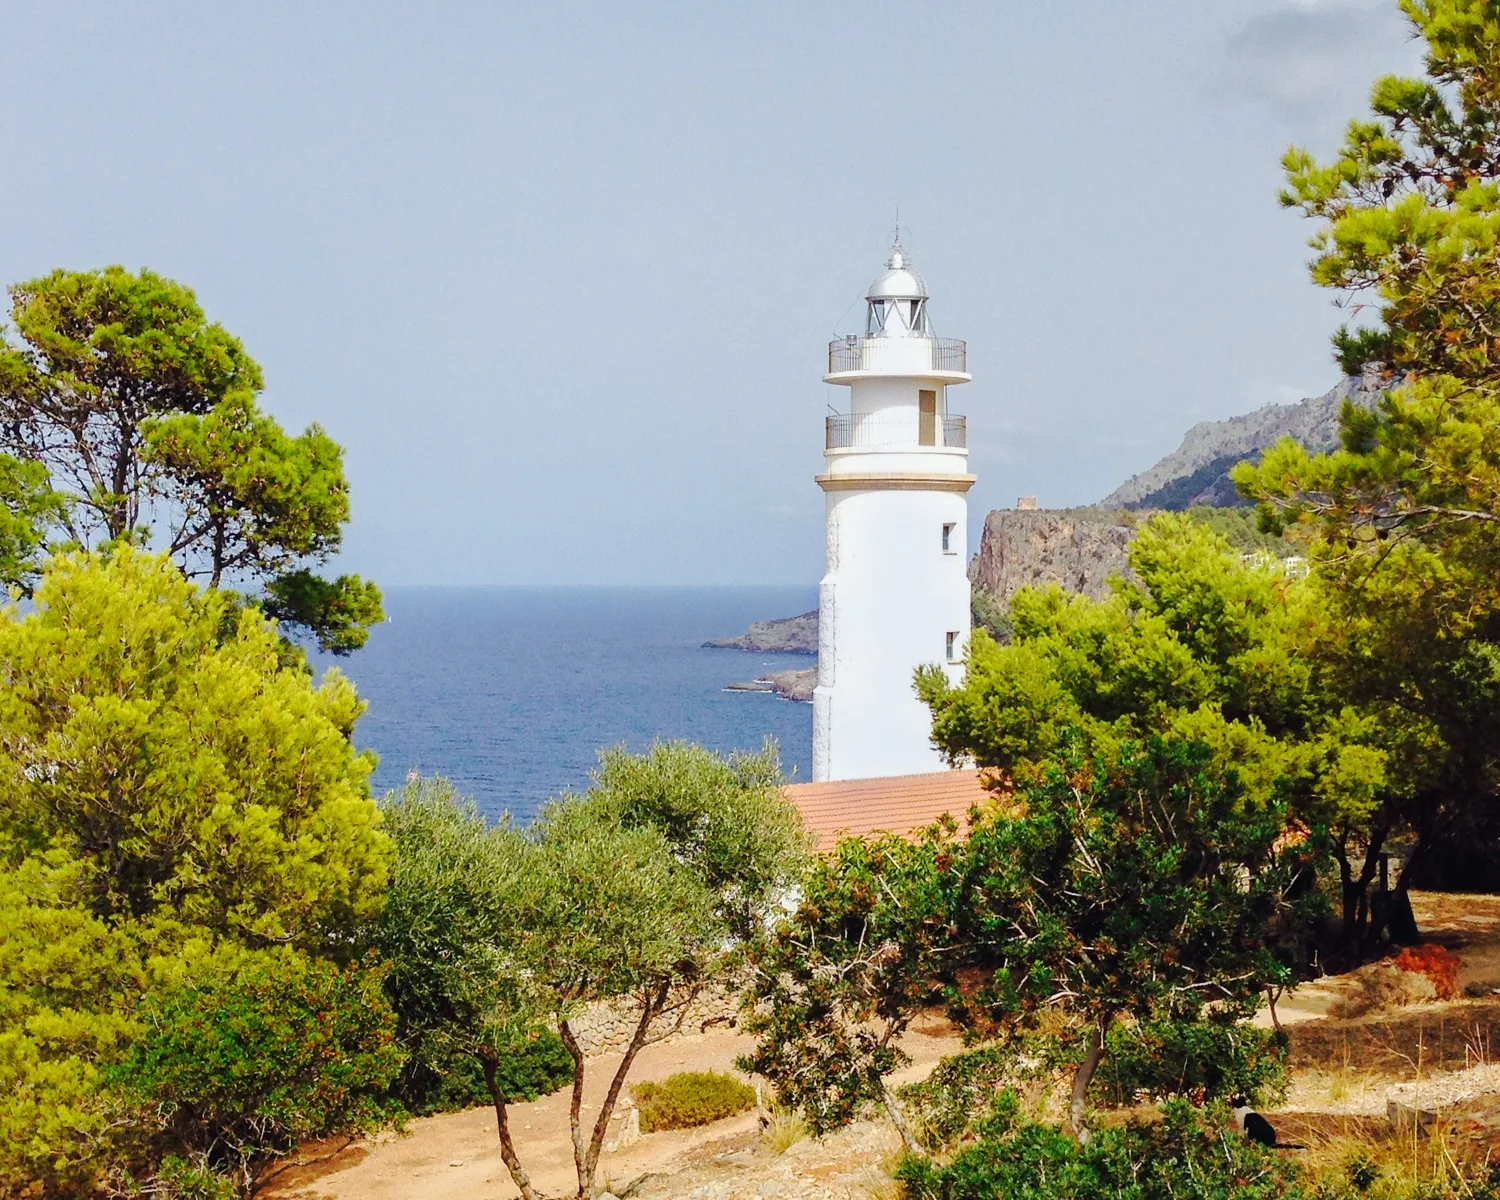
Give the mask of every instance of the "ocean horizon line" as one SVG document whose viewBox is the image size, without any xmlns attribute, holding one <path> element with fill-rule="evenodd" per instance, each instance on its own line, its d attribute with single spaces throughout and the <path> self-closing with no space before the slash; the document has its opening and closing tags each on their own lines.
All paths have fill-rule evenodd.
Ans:
<svg viewBox="0 0 1500 1200">
<path fill-rule="evenodd" d="M 695 591 L 773 590 L 796 588 L 817 588 L 818 580 L 804 581 L 761 583 L 459 583 L 443 582 L 421 583 L 385 583 L 377 581 L 383 591 L 410 590 L 470 590 L 474 591 L 525 590 L 609 590 L 632 591 L 664 590 Z"/>
</svg>

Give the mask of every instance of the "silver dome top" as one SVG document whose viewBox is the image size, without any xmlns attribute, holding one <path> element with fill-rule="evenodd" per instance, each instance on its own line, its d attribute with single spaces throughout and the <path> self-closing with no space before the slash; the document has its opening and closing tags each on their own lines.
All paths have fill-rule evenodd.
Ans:
<svg viewBox="0 0 1500 1200">
<path fill-rule="evenodd" d="M 884 270 L 874 280 L 867 293 L 867 299 L 911 299 L 926 298 L 928 294 L 924 281 L 909 265 L 904 252 L 898 242 L 894 248 Z"/>
</svg>

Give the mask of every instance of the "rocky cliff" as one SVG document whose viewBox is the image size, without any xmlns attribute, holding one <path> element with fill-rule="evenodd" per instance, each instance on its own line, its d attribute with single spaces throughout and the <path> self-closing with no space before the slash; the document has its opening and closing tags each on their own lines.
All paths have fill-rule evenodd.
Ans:
<svg viewBox="0 0 1500 1200">
<path fill-rule="evenodd" d="M 1333 449 L 1338 443 L 1338 414 L 1346 398 L 1365 407 L 1373 407 L 1380 395 L 1380 382 L 1373 376 L 1364 379 L 1349 377 L 1322 395 L 1286 405 L 1268 405 L 1252 412 L 1225 420 L 1201 422 L 1188 430 L 1180 447 L 1144 472 L 1133 477 L 1098 503 L 1101 509 L 1133 508 L 1182 510 L 1197 505 L 1230 506 L 1246 503 L 1238 497 L 1227 472 L 1242 460 L 1257 461 L 1264 450 L 1288 435 L 1315 452 Z"/>
<path fill-rule="evenodd" d="M 970 580 L 1004 602 L 1020 587 L 1055 582 L 1068 590 L 1099 598 L 1106 594 L 1108 575 L 1127 571 L 1126 550 L 1134 530 L 1117 511 L 1106 511 L 1102 507 L 1064 510 L 995 510 L 986 517 L 980 549 L 970 567 Z"/>
</svg>

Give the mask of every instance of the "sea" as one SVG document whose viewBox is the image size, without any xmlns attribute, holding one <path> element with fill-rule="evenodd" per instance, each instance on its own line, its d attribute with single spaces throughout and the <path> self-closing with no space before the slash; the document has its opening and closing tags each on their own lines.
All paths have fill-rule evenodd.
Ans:
<svg viewBox="0 0 1500 1200">
<path fill-rule="evenodd" d="M 313 655 L 314 670 L 337 669 L 352 679 L 369 708 L 356 725 L 355 743 L 379 756 L 372 783 L 377 795 L 403 785 L 410 771 L 446 776 L 488 816 L 528 821 L 550 797 L 588 788 L 600 749 L 620 744 L 639 752 L 658 740 L 689 740 L 723 752 L 760 749 L 768 737 L 777 743 L 785 775 L 794 781 L 810 779 L 812 709 L 809 704 L 786 701 L 769 693 L 728 692 L 725 686 L 773 671 L 811 667 L 814 657 L 703 648 L 706 640 L 740 634 L 753 621 L 794 615 L 816 607 L 816 587 L 392 587 L 384 590 L 387 621 L 372 630 L 367 646 L 345 658 Z"/>
</svg>

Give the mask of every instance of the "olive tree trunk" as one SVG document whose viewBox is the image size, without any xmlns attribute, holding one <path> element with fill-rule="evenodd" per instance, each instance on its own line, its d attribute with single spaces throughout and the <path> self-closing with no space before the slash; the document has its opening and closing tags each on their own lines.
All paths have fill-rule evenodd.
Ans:
<svg viewBox="0 0 1500 1200">
<path fill-rule="evenodd" d="M 1091 1135 L 1085 1123 L 1086 1104 L 1088 1089 L 1105 1052 L 1105 1037 L 1114 1015 L 1107 1013 L 1099 1017 L 1091 1034 L 1087 1051 L 1076 1071 L 1072 1087 L 1069 1111 L 1069 1129 L 1080 1144 L 1087 1144 Z"/>
<path fill-rule="evenodd" d="M 536 1191 L 518 1157 L 508 1124 L 507 1103 L 497 1083 L 495 1061 L 490 1058 L 481 1059 L 484 1076 L 495 1108 L 502 1159 L 524 1200 L 541 1200 L 540 1194 Z"/>
<path fill-rule="evenodd" d="M 575 1064 L 575 1076 L 570 1109 L 570 1123 L 578 1183 L 577 1200 L 592 1200 L 596 1173 L 609 1122 L 630 1069 L 636 1057 L 647 1041 L 652 1023 L 664 1008 L 671 989 L 670 982 L 663 982 L 642 999 L 641 1015 L 620 1063 L 613 1076 L 588 1139 L 584 1138 L 581 1112 L 584 1080 L 584 1056 L 566 1019 L 558 1021 L 559 1032 Z"/>
</svg>

